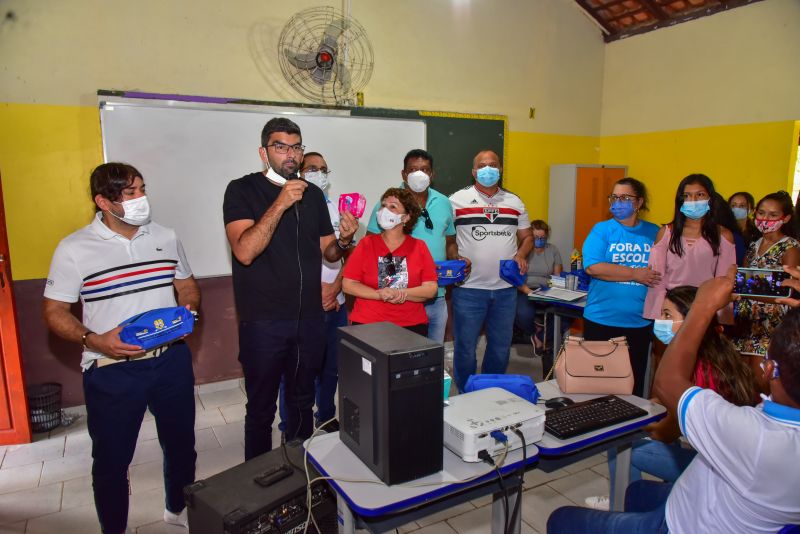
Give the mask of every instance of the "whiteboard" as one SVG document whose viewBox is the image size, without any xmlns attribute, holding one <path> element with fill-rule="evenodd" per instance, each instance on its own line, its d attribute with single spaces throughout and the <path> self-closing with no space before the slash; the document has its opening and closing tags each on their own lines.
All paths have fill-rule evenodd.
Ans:
<svg viewBox="0 0 800 534">
<path fill-rule="evenodd" d="M 173 101 L 143 101 L 105 97 L 99 102 L 105 162 L 120 161 L 133 165 L 143 174 L 154 222 L 175 229 L 183 245 L 190 265 L 196 277 L 222 276 L 231 274 L 231 255 L 224 229 L 222 206 L 225 189 L 230 181 L 265 168 L 258 154 L 261 130 L 268 120 L 283 114 L 300 126 L 306 151 L 322 153 L 330 169 L 330 197 L 335 203 L 340 193 L 359 192 L 367 197 L 367 210 L 357 237 L 363 235 L 372 208 L 386 189 L 400 184 L 404 155 L 413 148 L 426 148 L 425 123 L 421 120 L 386 118 L 352 117 L 347 110 L 324 110 L 283 107 L 185 103 Z"/>
</svg>

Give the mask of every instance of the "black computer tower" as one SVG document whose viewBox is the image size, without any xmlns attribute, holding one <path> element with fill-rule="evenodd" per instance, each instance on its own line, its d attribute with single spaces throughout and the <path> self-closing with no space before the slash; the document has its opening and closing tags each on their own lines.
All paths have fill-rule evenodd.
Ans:
<svg viewBox="0 0 800 534">
<path fill-rule="evenodd" d="M 339 328 L 338 354 L 340 438 L 382 481 L 389 485 L 401 483 L 441 471 L 443 459 L 443 349 L 442 345 L 391 323 L 383 322 Z"/>
<path fill-rule="evenodd" d="M 308 515 L 306 477 L 303 466 L 304 452 L 301 440 L 286 443 L 285 449 L 280 447 L 204 480 L 198 481 L 184 488 L 184 496 L 188 513 L 189 531 L 193 534 L 285 534 L 303 532 Z M 316 523 L 320 528 L 319 534 L 335 534 L 338 530 L 335 495 L 324 480 L 312 484 L 312 509 Z M 320 475 L 309 463 L 309 475 L 312 480 Z M 319 532 L 312 523 L 306 532 L 313 533 Z"/>
</svg>

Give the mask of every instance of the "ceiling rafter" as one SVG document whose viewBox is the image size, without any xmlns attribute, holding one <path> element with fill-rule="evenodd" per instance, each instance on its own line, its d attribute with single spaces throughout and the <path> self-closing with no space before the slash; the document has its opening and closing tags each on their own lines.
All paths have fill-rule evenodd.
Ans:
<svg viewBox="0 0 800 534">
<path fill-rule="evenodd" d="M 758 2 L 763 0 L 574 0 L 604 31 L 604 41 L 609 42 L 718 13 L 727 10 Z"/>
</svg>

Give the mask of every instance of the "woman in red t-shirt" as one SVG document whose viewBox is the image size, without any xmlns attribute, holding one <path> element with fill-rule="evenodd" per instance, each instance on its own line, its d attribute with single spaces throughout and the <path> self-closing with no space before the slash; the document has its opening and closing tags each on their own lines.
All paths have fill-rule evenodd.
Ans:
<svg viewBox="0 0 800 534">
<path fill-rule="evenodd" d="M 400 188 L 390 188 L 382 195 L 380 208 L 377 214 L 378 223 L 382 230 L 380 234 L 368 235 L 361 240 L 346 262 L 343 274 L 343 292 L 355 296 L 355 305 L 350 317 L 353 325 L 386 321 L 427 336 L 428 320 L 423 303 L 437 295 L 437 278 L 435 264 L 424 241 L 409 236 L 421 213 L 420 206 L 408 190 Z"/>
</svg>

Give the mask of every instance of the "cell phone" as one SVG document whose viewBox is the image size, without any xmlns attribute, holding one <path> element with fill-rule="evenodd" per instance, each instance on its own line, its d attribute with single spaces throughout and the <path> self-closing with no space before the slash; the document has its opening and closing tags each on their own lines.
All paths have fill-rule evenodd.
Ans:
<svg viewBox="0 0 800 534">
<path fill-rule="evenodd" d="M 791 279 L 790 275 L 782 270 L 763 269 L 755 268 L 738 268 L 733 293 L 738 295 L 747 296 L 753 296 L 771 298 L 781 298 L 790 297 L 792 293 L 792 288 L 783 285 L 784 280 Z"/>
</svg>

